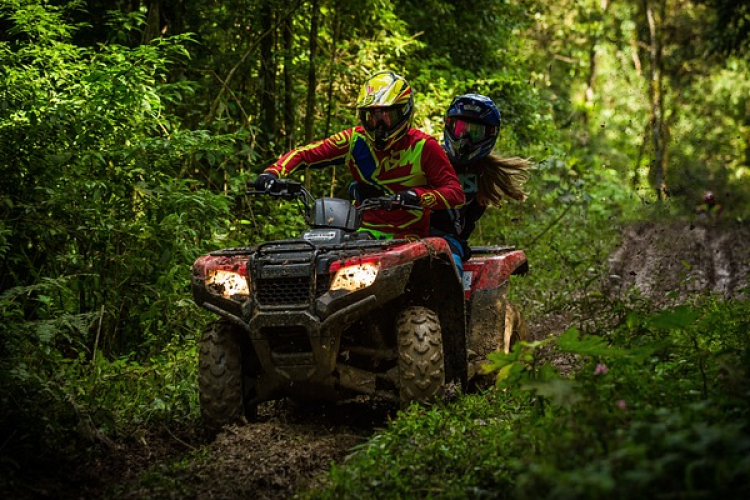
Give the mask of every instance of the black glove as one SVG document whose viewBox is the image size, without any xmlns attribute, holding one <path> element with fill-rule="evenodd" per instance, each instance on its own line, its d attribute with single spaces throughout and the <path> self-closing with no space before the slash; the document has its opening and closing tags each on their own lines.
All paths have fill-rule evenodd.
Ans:
<svg viewBox="0 0 750 500">
<path fill-rule="evenodd" d="M 420 202 L 420 198 L 414 190 L 407 190 L 396 193 L 397 198 L 400 200 L 403 205 L 412 206 L 416 207 L 421 206 Z"/>
<path fill-rule="evenodd" d="M 270 172 L 263 172 L 255 179 L 254 184 L 255 189 L 259 191 L 266 191 L 272 186 L 273 182 L 279 179 L 278 175 Z"/>
</svg>

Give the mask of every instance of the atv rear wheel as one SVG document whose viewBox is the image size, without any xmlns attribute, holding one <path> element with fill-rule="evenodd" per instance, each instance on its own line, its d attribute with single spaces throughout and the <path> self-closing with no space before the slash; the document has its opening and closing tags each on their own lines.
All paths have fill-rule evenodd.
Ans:
<svg viewBox="0 0 750 500">
<path fill-rule="evenodd" d="M 437 314 L 429 308 L 416 306 L 406 308 L 400 313 L 396 322 L 398 345 L 399 369 L 399 387 L 401 408 L 406 408 L 413 401 L 424 403 L 435 397 L 443 396 L 445 388 L 445 369 L 441 328 Z"/>
<path fill-rule="evenodd" d="M 219 431 L 223 425 L 237 423 L 243 416 L 249 419 L 256 418 L 258 406 L 245 404 L 254 393 L 254 387 L 251 379 L 245 376 L 250 367 L 243 365 L 243 353 L 248 351 L 247 346 L 243 346 L 242 332 L 236 327 L 225 321 L 218 321 L 207 325 L 200 343 L 199 362 L 199 392 L 202 416 L 207 427 L 213 431 Z M 249 343 L 248 339 L 243 343 Z"/>
</svg>

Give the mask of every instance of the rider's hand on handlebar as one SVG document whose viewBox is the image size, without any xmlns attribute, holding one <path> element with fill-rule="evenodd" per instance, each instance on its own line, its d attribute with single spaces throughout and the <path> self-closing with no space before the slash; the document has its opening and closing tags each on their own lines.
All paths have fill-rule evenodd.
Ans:
<svg viewBox="0 0 750 500">
<path fill-rule="evenodd" d="M 273 185 L 279 178 L 276 174 L 269 172 L 263 172 L 255 179 L 254 184 L 255 189 L 259 191 L 269 191 Z"/>
<path fill-rule="evenodd" d="M 419 198 L 415 191 L 411 190 L 399 192 L 393 195 L 382 196 L 376 199 L 376 202 L 379 206 L 379 208 L 390 211 L 398 209 L 405 209 L 409 210 L 416 209 L 422 210 L 420 203 Z"/>
<path fill-rule="evenodd" d="M 407 206 L 417 207 L 421 206 L 419 197 L 415 191 L 411 190 L 399 191 L 401 192 L 396 193 L 396 198 L 400 201 L 402 205 Z"/>
</svg>

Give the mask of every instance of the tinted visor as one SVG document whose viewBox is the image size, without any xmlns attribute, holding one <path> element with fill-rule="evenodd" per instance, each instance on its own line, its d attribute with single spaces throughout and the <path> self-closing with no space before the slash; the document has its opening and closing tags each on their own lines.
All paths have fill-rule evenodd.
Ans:
<svg viewBox="0 0 750 500">
<path fill-rule="evenodd" d="M 451 136 L 458 140 L 464 138 L 466 138 L 475 143 L 479 142 L 491 136 L 494 130 L 494 127 L 476 122 L 467 121 L 463 119 L 455 117 L 448 117 L 446 120 L 446 127 Z"/>
<path fill-rule="evenodd" d="M 373 130 L 377 128 L 382 127 L 388 130 L 397 125 L 403 117 L 404 106 L 390 106 L 392 107 L 366 108 L 361 110 L 361 119 L 364 127 L 369 130 Z"/>
</svg>

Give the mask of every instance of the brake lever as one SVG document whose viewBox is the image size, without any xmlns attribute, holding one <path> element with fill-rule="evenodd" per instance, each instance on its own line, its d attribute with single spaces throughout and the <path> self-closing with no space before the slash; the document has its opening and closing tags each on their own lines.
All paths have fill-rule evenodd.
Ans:
<svg viewBox="0 0 750 500">
<path fill-rule="evenodd" d="M 419 205 L 413 205 L 407 204 L 397 195 L 393 195 L 391 196 L 381 197 L 380 199 L 381 207 L 386 210 L 390 211 L 398 209 L 407 210 L 425 210 Z"/>
<path fill-rule="evenodd" d="M 250 189 L 246 190 L 245 194 L 250 195 L 267 195 L 280 198 L 287 200 L 293 200 L 298 198 L 303 191 L 302 185 L 300 182 L 284 180 L 275 180 L 270 182 L 265 190 Z"/>
<path fill-rule="evenodd" d="M 424 208 L 420 206 L 410 205 L 404 204 L 402 200 L 395 195 L 388 195 L 375 198 L 367 198 L 361 202 L 358 208 L 361 210 L 365 210 L 375 208 L 391 211 L 398 209 L 411 210 L 424 210 Z"/>
<path fill-rule="evenodd" d="M 401 204 L 401 208 L 405 210 L 424 210 L 424 208 L 423 207 L 419 205 L 415 205 Z"/>
</svg>

